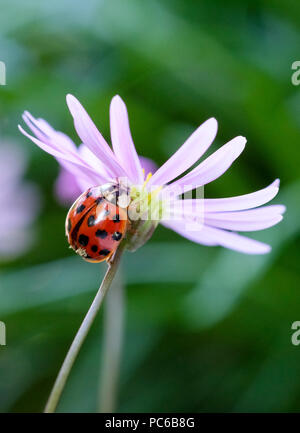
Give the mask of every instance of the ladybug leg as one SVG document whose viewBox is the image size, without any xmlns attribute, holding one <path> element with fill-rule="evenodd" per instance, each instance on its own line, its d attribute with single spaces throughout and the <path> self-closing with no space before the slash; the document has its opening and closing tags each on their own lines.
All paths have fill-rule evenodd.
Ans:
<svg viewBox="0 0 300 433">
<path fill-rule="evenodd" d="M 113 254 L 107 259 L 106 260 L 107 263 L 109 268 L 110 268 L 112 264 L 114 259 L 115 253 Z"/>
<path fill-rule="evenodd" d="M 110 268 L 113 263 L 115 255 L 117 250 L 115 251 L 114 252 L 114 253 L 106 259 L 106 261 L 109 267 Z"/>
</svg>

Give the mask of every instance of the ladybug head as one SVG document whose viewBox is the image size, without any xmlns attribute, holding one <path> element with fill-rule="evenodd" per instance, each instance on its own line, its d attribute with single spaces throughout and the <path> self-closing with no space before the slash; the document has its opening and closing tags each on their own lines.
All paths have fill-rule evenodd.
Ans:
<svg viewBox="0 0 300 433">
<path fill-rule="evenodd" d="M 99 186 L 99 194 L 108 201 L 117 206 L 121 207 L 125 209 L 129 206 L 130 202 L 130 189 L 127 183 L 122 180 L 122 178 L 118 178 L 116 182 L 112 182 Z"/>
</svg>

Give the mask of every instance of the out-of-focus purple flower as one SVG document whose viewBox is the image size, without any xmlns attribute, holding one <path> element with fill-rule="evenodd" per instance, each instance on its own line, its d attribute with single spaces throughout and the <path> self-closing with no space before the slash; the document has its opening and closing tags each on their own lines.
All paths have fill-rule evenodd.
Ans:
<svg viewBox="0 0 300 433">
<path fill-rule="evenodd" d="M 0 144 L 0 198 L 3 205 L 0 214 L 0 260 L 4 260 L 11 259 L 25 252 L 31 245 L 34 237 L 34 233 L 30 226 L 36 216 L 39 206 L 39 195 L 35 186 L 28 182 L 22 180 L 26 165 L 26 158 L 20 148 L 10 143 Z"/>
<path fill-rule="evenodd" d="M 197 199 L 181 200 L 181 194 L 205 185 L 221 176 L 241 153 L 245 147 L 246 139 L 241 136 L 236 137 L 224 145 L 189 172 L 183 175 L 188 170 L 198 161 L 209 148 L 217 133 L 217 122 L 213 117 L 200 125 L 171 158 L 151 175 L 147 176 L 148 171 L 136 151 L 131 135 L 126 106 L 119 96 L 113 97 L 110 108 L 110 119 L 112 150 L 77 99 L 71 95 L 67 95 L 67 103 L 74 120 L 75 128 L 83 144 L 79 148 L 64 134 L 55 130 L 42 119 L 36 119 L 28 112 L 24 113 L 23 118 L 36 137 L 31 136 L 20 127 L 21 132 L 44 150 L 52 155 L 59 161 L 63 168 L 73 175 L 80 190 L 83 191 L 94 185 L 100 185 L 119 178 L 126 178 L 133 189 L 142 184 L 149 192 L 158 186 L 157 199 L 164 203 L 167 196 L 172 205 L 172 211 L 176 218 L 162 218 L 162 224 L 194 242 L 206 245 L 219 245 L 248 254 L 263 254 L 270 251 L 270 246 L 239 234 L 234 231 L 253 231 L 268 228 L 281 221 L 285 206 L 275 205 L 260 207 L 274 198 L 279 190 L 279 180 L 275 180 L 271 185 L 257 192 L 237 197 L 214 199 Z M 202 220 L 198 230 L 192 227 L 193 223 Z M 195 215 L 195 209 L 202 208 L 201 215 Z"/>
</svg>

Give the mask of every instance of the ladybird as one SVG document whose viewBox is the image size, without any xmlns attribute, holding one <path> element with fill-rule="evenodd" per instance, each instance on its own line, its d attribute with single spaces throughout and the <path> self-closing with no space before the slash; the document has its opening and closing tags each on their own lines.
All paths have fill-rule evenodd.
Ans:
<svg viewBox="0 0 300 433">
<path fill-rule="evenodd" d="M 66 222 L 66 235 L 71 248 L 85 260 L 91 262 L 98 263 L 111 258 L 126 233 L 128 220 L 126 207 L 119 206 L 120 195 L 127 194 L 127 191 L 123 190 L 119 184 L 109 183 L 101 186 L 91 187 L 78 198 L 71 207 L 67 215 Z"/>
</svg>

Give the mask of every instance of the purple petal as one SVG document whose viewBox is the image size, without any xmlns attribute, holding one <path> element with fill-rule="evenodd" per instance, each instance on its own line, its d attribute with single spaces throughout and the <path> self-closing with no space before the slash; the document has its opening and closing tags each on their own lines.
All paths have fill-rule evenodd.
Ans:
<svg viewBox="0 0 300 433">
<path fill-rule="evenodd" d="M 145 170 L 145 177 L 150 173 L 154 174 L 157 170 L 158 168 L 156 163 L 151 159 L 146 157 L 140 156 L 139 157 L 142 168 Z"/>
<path fill-rule="evenodd" d="M 22 132 L 44 150 L 55 156 L 62 167 L 61 172 L 56 184 L 56 192 L 58 197 L 61 202 L 66 203 L 76 198 L 81 191 L 83 185 L 87 188 L 91 186 L 102 184 L 107 182 L 111 179 L 105 167 L 100 160 L 96 158 L 94 154 L 83 144 L 78 148 L 68 136 L 52 128 L 47 122 L 42 119 L 35 119 L 30 113 L 25 112 L 23 117 L 25 121 L 35 134 L 37 138 L 33 137 L 28 134 L 20 127 Z"/>
<path fill-rule="evenodd" d="M 79 167 L 69 162 L 62 159 L 57 159 L 57 160 L 61 166 L 73 175 L 74 179 L 80 187 L 81 188 L 82 183 L 86 186 L 84 190 L 89 188 L 89 187 L 103 184 L 108 182 L 108 179 L 103 176 L 104 175 L 98 174 L 98 173 L 92 176 L 90 176 L 92 175 L 84 170 L 83 171 L 81 166 Z"/>
<path fill-rule="evenodd" d="M 266 244 L 241 235 L 216 228 L 206 227 L 202 230 L 205 230 L 207 234 L 212 236 L 221 246 L 237 251 L 248 254 L 265 254 L 271 251 L 271 247 Z"/>
<path fill-rule="evenodd" d="M 230 212 L 205 212 L 205 222 L 207 225 L 236 231 L 253 231 L 265 229 L 273 226 L 281 221 L 283 217 L 282 216 L 286 209 L 284 205 L 273 205 L 244 211 Z"/>
<path fill-rule="evenodd" d="M 172 203 L 175 214 L 190 217 L 194 217 L 201 216 L 200 213 L 205 215 L 206 218 L 212 218 L 220 220 L 231 221 L 241 221 L 250 222 L 259 220 L 260 221 L 264 221 L 266 220 L 282 214 L 286 211 L 286 207 L 282 205 L 274 205 L 264 206 L 257 208 L 248 210 L 228 212 L 211 212 L 207 210 L 204 206 L 205 200 L 190 199 L 192 200 L 177 200 Z"/>
<path fill-rule="evenodd" d="M 185 223 L 169 222 L 170 221 L 161 223 L 165 226 L 175 231 L 181 235 L 194 242 L 206 245 L 218 245 L 240 252 L 248 254 L 265 254 L 271 251 L 271 247 L 270 246 L 261 242 L 240 235 L 236 233 L 230 232 L 216 228 L 205 226 L 198 232 L 187 230 Z"/>
<path fill-rule="evenodd" d="M 65 160 L 72 164 L 77 171 L 77 172 L 85 175 L 91 178 L 92 183 L 97 184 L 98 181 L 96 180 L 100 175 L 93 168 L 88 166 L 84 161 L 82 161 L 79 155 L 73 155 L 70 153 L 63 153 L 59 150 L 52 146 L 48 145 L 27 133 L 19 124 L 19 129 L 22 133 L 36 144 L 43 150 L 60 160 Z"/>
<path fill-rule="evenodd" d="M 226 220 L 228 219 L 223 220 L 216 218 L 211 217 L 210 215 L 205 215 L 205 224 L 209 226 L 230 230 L 237 231 L 255 231 L 259 230 L 266 229 L 275 225 L 283 219 L 282 215 L 278 215 L 272 218 L 265 220 L 249 221 L 237 220 Z"/>
<path fill-rule="evenodd" d="M 60 173 L 55 184 L 55 193 L 61 204 L 66 205 L 74 202 L 75 199 L 83 192 L 92 186 L 100 185 L 108 182 L 111 180 L 106 171 L 105 167 L 85 145 L 81 144 L 78 149 L 79 154 L 83 160 L 96 170 L 97 175 L 92 178 L 84 174 L 81 169 L 66 161 L 57 159 L 61 166 Z"/>
<path fill-rule="evenodd" d="M 43 150 L 56 158 L 62 158 L 68 160 L 66 161 L 75 162 L 73 163 L 78 162 L 78 158 L 74 157 L 71 153 L 64 153 L 64 149 L 60 149 L 58 146 L 54 145 L 53 144 L 48 138 L 44 137 L 43 141 L 38 139 L 39 138 L 34 137 L 24 130 L 21 125 L 18 125 L 19 130 L 27 137 Z M 34 126 L 30 126 L 30 127 L 35 134 L 35 128 Z M 27 121 L 24 116 L 25 123 Z"/>
<path fill-rule="evenodd" d="M 164 194 L 172 194 L 177 191 L 181 193 L 192 190 L 209 183 L 222 175 L 231 165 L 244 149 L 246 143 L 246 139 L 239 135 L 224 145 L 205 160 L 189 173 L 185 176 L 177 180 L 164 188 Z"/>
<path fill-rule="evenodd" d="M 213 238 L 202 229 L 198 231 L 194 231 L 194 230 L 191 231 L 186 229 L 186 223 L 182 221 L 162 221 L 161 224 L 167 228 L 168 228 L 174 231 L 191 241 L 202 244 L 208 246 L 217 246 L 218 244 Z"/>
<path fill-rule="evenodd" d="M 267 187 L 256 192 L 239 196 L 227 198 L 209 199 L 204 199 L 205 211 L 231 211 L 249 209 L 257 207 L 262 205 L 268 202 L 274 198 L 277 194 L 279 190 L 279 179 L 277 179 Z"/>
<path fill-rule="evenodd" d="M 184 208 L 187 213 L 195 212 L 195 210 L 200 209 L 206 212 L 236 211 L 254 208 L 262 205 L 272 200 L 277 194 L 279 190 L 279 178 L 267 187 L 256 192 L 239 196 L 227 198 L 209 199 L 184 199 Z M 182 212 L 183 205 L 181 200 L 177 200 L 172 203 L 174 209 L 177 213 Z"/>
<path fill-rule="evenodd" d="M 276 224 L 282 220 L 282 213 L 284 213 L 286 209 L 284 205 L 272 205 L 250 210 L 231 212 L 206 212 L 203 205 L 204 202 L 199 200 L 178 200 L 172 203 L 172 216 L 178 220 L 195 221 L 201 223 L 205 223 L 205 225 L 237 231 L 254 231 L 268 228 Z"/>
<path fill-rule="evenodd" d="M 36 119 L 26 110 L 22 116 L 25 122 L 34 133 L 38 139 L 46 143 L 47 144 L 57 148 L 64 152 L 69 152 L 73 154 L 77 152 L 76 144 L 65 134 L 61 132 L 56 130 L 45 120 L 40 118 Z"/>
<path fill-rule="evenodd" d="M 216 135 L 217 129 L 217 123 L 216 119 L 212 118 L 202 124 L 188 139 L 168 161 L 160 167 L 149 181 L 149 186 L 154 185 L 158 186 L 166 184 L 180 175 L 192 166 L 202 156 L 212 143 Z"/>
<path fill-rule="evenodd" d="M 115 154 L 119 162 L 126 172 L 129 178 L 133 183 L 138 184 L 143 183 L 144 177 L 140 161 L 133 142 L 130 130 L 127 110 L 125 104 L 118 94 L 112 98 L 110 109 L 110 124 L 112 145 Z"/>
<path fill-rule="evenodd" d="M 39 142 L 35 140 L 20 128 L 23 133 L 46 151 L 50 153 L 57 158 L 61 165 L 65 161 L 73 162 L 74 168 L 71 163 L 65 165 L 67 169 L 77 176 L 91 177 L 89 183 L 92 184 L 98 183 L 95 178 L 99 178 L 99 181 L 105 181 L 107 177 L 106 171 L 98 159 L 86 148 L 90 155 L 82 151 L 83 144 L 78 149 L 72 140 L 66 135 L 61 132 L 54 129 L 43 119 L 35 119 L 29 112 L 25 112 L 23 118 L 26 123 L 32 130 L 35 134 Z M 85 168 L 81 170 L 82 167 L 86 167 Z M 92 171 L 88 172 L 90 168 Z"/>
<path fill-rule="evenodd" d="M 268 206 L 263 206 L 258 208 L 247 210 L 242 211 L 224 212 L 205 212 L 205 215 L 214 218 L 221 220 L 246 221 L 244 222 L 251 221 L 255 221 L 259 220 L 261 221 L 269 219 L 282 214 L 286 211 L 286 207 L 282 205 L 270 205 Z"/>
<path fill-rule="evenodd" d="M 111 177 L 110 177 L 106 167 L 98 158 L 95 158 L 95 156 L 86 145 L 82 144 L 81 144 L 78 149 L 78 153 L 82 159 L 83 160 L 90 166 L 95 169 L 95 170 L 104 180 L 105 178 L 107 182 L 111 180 Z"/>
<path fill-rule="evenodd" d="M 76 98 L 69 94 L 66 98 L 68 106 L 74 120 L 74 125 L 78 135 L 82 141 L 105 166 L 111 177 L 114 178 L 127 175 L 124 170 L 117 161 L 115 156 L 103 137 L 85 110 Z"/>
<path fill-rule="evenodd" d="M 72 140 L 68 136 L 52 128 L 45 120 L 41 119 L 36 119 L 27 111 L 25 111 L 22 116 L 23 120 L 32 131 L 38 139 L 55 150 L 55 149 L 63 153 L 68 153 L 74 156 L 77 151 L 76 146 Z"/>
</svg>

